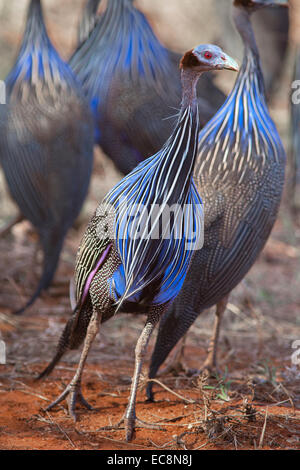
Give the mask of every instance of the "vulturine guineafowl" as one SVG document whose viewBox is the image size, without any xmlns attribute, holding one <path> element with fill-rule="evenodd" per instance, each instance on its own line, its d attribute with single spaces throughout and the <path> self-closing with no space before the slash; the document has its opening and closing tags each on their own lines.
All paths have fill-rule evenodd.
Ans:
<svg viewBox="0 0 300 470">
<path fill-rule="evenodd" d="M 99 17 L 93 30 L 85 41 L 72 56 L 69 63 L 82 84 L 93 110 L 95 119 L 96 140 L 106 154 L 111 158 L 122 173 L 126 174 L 145 158 L 159 150 L 171 133 L 180 107 L 181 93 L 181 85 L 178 67 L 179 55 L 163 47 L 153 32 L 145 16 L 133 6 L 132 0 L 108 0 L 106 10 Z M 225 96 L 212 82 L 212 78 L 202 77 L 199 84 L 201 113 L 200 118 L 201 126 L 208 121 L 225 101 Z"/>
<path fill-rule="evenodd" d="M 89 349 L 99 328 L 99 323 L 107 320 L 119 310 L 147 314 L 147 321 L 136 346 L 136 358 L 129 402 L 125 415 L 126 440 L 130 440 L 134 431 L 136 394 L 144 356 L 151 333 L 168 304 L 176 297 L 182 285 L 194 251 L 200 248 L 203 230 L 202 223 L 202 203 L 193 183 L 192 174 L 197 151 L 199 120 L 196 86 L 199 77 L 204 71 L 226 69 L 237 70 L 237 64 L 218 47 L 210 45 L 200 45 L 185 54 L 181 61 L 181 71 L 183 90 L 181 110 L 175 129 L 160 151 L 143 162 L 109 192 L 93 217 L 85 233 L 78 252 L 75 274 L 76 297 L 77 305 L 60 339 L 56 355 L 40 377 L 49 374 L 64 353 L 69 349 L 76 349 L 85 338 L 82 354 L 77 371 L 72 380 L 61 395 L 47 409 L 51 408 L 69 395 L 69 411 L 74 418 L 77 399 L 89 408 L 81 393 L 81 377 Z"/>
<path fill-rule="evenodd" d="M 22 215 L 30 221 L 38 232 L 44 256 L 42 273 L 36 290 L 24 308 L 32 304 L 42 291 L 50 285 L 55 272 L 66 233 L 78 215 L 87 193 L 93 163 L 93 121 L 89 106 L 73 73 L 68 65 L 62 61 L 50 41 L 44 24 L 40 0 L 32 0 L 30 3 L 26 27 L 22 43 L 15 65 L 6 79 L 7 104 L 1 106 L 0 134 L 0 159 L 11 195 L 18 206 Z"/>
<path fill-rule="evenodd" d="M 233 19 L 245 45 L 244 59 L 234 87 L 225 103 L 215 116 L 201 131 L 199 137 L 199 150 L 194 171 L 194 181 L 203 199 L 205 216 L 204 247 L 195 254 L 181 292 L 161 320 L 157 338 L 150 366 L 149 378 L 154 378 L 158 369 L 173 348 L 203 310 L 216 305 L 216 322 L 207 358 L 203 366 L 211 371 L 216 370 L 216 349 L 222 315 L 226 308 L 228 295 L 243 278 L 256 260 L 267 240 L 276 219 L 283 187 L 286 156 L 279 135 L 267 109 L 263 80 L 259 59 L 259 55 L 250 21 L 250 16 L 252 12 L 267 5 L 284 5 L 288 2 L 281 0 L 234 0 Z M 152 390 L 153 383 L 149 383 L 147 394 L 149 399 L 153 399 Z"/>
</svg>

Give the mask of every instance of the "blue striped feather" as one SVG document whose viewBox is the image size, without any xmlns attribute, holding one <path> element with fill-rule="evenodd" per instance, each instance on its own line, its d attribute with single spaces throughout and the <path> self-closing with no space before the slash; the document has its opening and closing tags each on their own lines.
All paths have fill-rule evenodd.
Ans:
<svg viewBox="0 0 300 470">
<path fill-rule="evenodd" d="M 80 87 L 69 65 L 61 59 L 51 42 L 48 36 L 44 22 L 41 8 L 40 1 L 32 0 L 29 8 L 26 26 L 21 47 L 14 65 L 12 69 L 5 80 L 8 94 L 10 100 L 16 97 L 19 102 L 23 103 L 27 101 L 29 97 L 29 87 L 31 95 L 30 100 L 32 100 L 32 92 L 35 91 L 37 99 L 43 103 L 46 98 L 54 100 L 57 95 L 71 90 L 75 87 L 79 91 Z"/>
<path fill-rule="evenodd" d="M 182 112 L 174 132 L 161 151 L 143 162 L 108 193 L 103 202 L 114 210 L 115 220 L 113 236 L 121 262 L 120 266 L 110 280 L 111 295 L 119 305 L 125 300 L 138 302 L 142 301 L 154 304 L 164 304 L 174 299 L 181 289 L 195 246 L 200 247 L 203 230 L 202 225 L 203 210 L 201 201 L 192 179 L 192 171 L 197 152 L 197 138 L 199 127 L 197 107 L 189 107 Z M 174 204 L 178 204 L 172 218 L 166 220 L 162 218 Z M 137 224 L 141 222 L 140 236 L 136 238 L 132 236 L 136 230 L 132 228 L 132 224 Z M 184 227 L 182 228 L 181 212 L 184 208 Z M 157 233 L 157 238 L 153 240 L 152 235 Z"/>
<path fill-rule="evenodd" d="M 106 102 L 106 95 L 110 92 L 112 79 L 116 83 L 119 77 L 123 82 L 134 83 L 154 87 L 159 94 L 163 97 L 170 93 L 174 86 L 169 79 L 172 74 L 172 64 L 170 60 L 170 52 L 164 48 L 154 34 L 145 16 L 133 6 L 131 0 L 108 0 L 107 7 L 88 38 L 77 50 L 71 58 L 69 63 L 83 85 L 96 118 L 101 110 L 101 105 Z"/>
<path fill-rule="evenodd" d="M 251 51 L 247 50 L 234 87 L 223 105 L 216 114 L 202 130 L 199 135 L 199 153 L 195 167 L 194 175 L 200 175 L 208 172 L 215 175 L 218 180 L 222 174 L 224 180 L 231 175 L 232 171 L 240 173 L 239 183 L 242 183 L 246 171 L 250 169 L 258 174 L 263 171 L 267 160 L 277 162 L 284 158 L 284 151 L 281 140 L 274 123 L 269 114 L 266 101 L 263 81 L 258 58 Z"/>
</svg>

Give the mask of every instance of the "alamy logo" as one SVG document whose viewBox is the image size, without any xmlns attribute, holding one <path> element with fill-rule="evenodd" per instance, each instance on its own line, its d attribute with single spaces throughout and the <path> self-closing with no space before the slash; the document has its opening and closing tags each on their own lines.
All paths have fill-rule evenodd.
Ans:
<svg viewBox="0 0 300 470">
<path fill-rule="evenodd" d="M 292 89 L 295 90 L 292 94 L 291 96 L 292 102 L 295 106 L 296 105 L 300 104 L 300 80 L 294 80 L 292 84 Z"/>
<path fill-rule="evenodd" d="M 0 80 L 0 104 L 6 104 L 6 86 L 5 82 Z"/>
<path fill-rule="evenodd" d="M 106 238 L 115 239 L 116 233 L 113 228 L 116 223 L 108 223 L 109 220 L 118 221 L 118 236 L 123 239 L 140 240 L 156 240 L 163 239 L 184 240 L 185 250 L 195 251 L 203 248 L 204 238 L 203 234 L 204 220 L 204 212 L 202 206 L 197 207 L 196 216 L 192 216 L 196 206 L 188 204 L 182 206 L 178 204 L 168 205 L 151 204 L 149 207 L 142 204 L 136 204 L 128 203 L 125 197 L 120 203 L 117 209 L 108 203 L 100 204 L 97 209 L 96 214 L 99 218 L 107 218 L 107 223 L 99 224 L 97 228 L 97 234 L 100 239 Z"/>
<path fill-rule="evenodd" d="M 6 346 L 4 341 L 2 340 L 0 340 L 0 364 L 6 364 Z"/>
<path fill-rule="evenodd" d="M 292 344 L 292 349 L 296 349 L 296 351 L 292 354 L 291 359 L 292 364 L 297 365 L 299 365 L 300 363 L 300 340 L 295 340 Z"/>
</svg>

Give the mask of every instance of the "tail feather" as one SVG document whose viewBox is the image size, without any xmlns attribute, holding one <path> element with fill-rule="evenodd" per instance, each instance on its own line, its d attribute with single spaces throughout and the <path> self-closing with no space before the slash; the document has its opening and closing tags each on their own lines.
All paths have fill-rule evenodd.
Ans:
<svg viewBox="0 0 300 470">
<path fill-rule="evenodd" d="M 87 299 L 83 306 L 76 306 L 73 312 L 72 316 L 68 321 L 60 338 L 58 344 L 56 353 L 54 357 L 47 367 L 41 372 L 37 378 L 39 380 L 49 375 L 63 356 L 68 350 L 72 350 L 76 349 L 80 346 L 84 339 L 86 335 L 87 330 L 92 314 L 92 307 L 91 303 L 89 299 Z"/>
</svg>

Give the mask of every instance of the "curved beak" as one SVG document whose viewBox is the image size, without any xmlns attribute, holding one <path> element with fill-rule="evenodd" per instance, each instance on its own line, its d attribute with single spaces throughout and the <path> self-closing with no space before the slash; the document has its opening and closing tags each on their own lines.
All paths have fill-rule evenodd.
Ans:
<svg viewBox="0 0 300 470">
<path fill-rule="evenodd" d="M 228 55 L 224 53 L 223 54 L 221 58 L 220 67 L 220 68 L 228 70 L 237 71 L 239 70 L 239 66 L 235 60 Z"/>
</svg>

